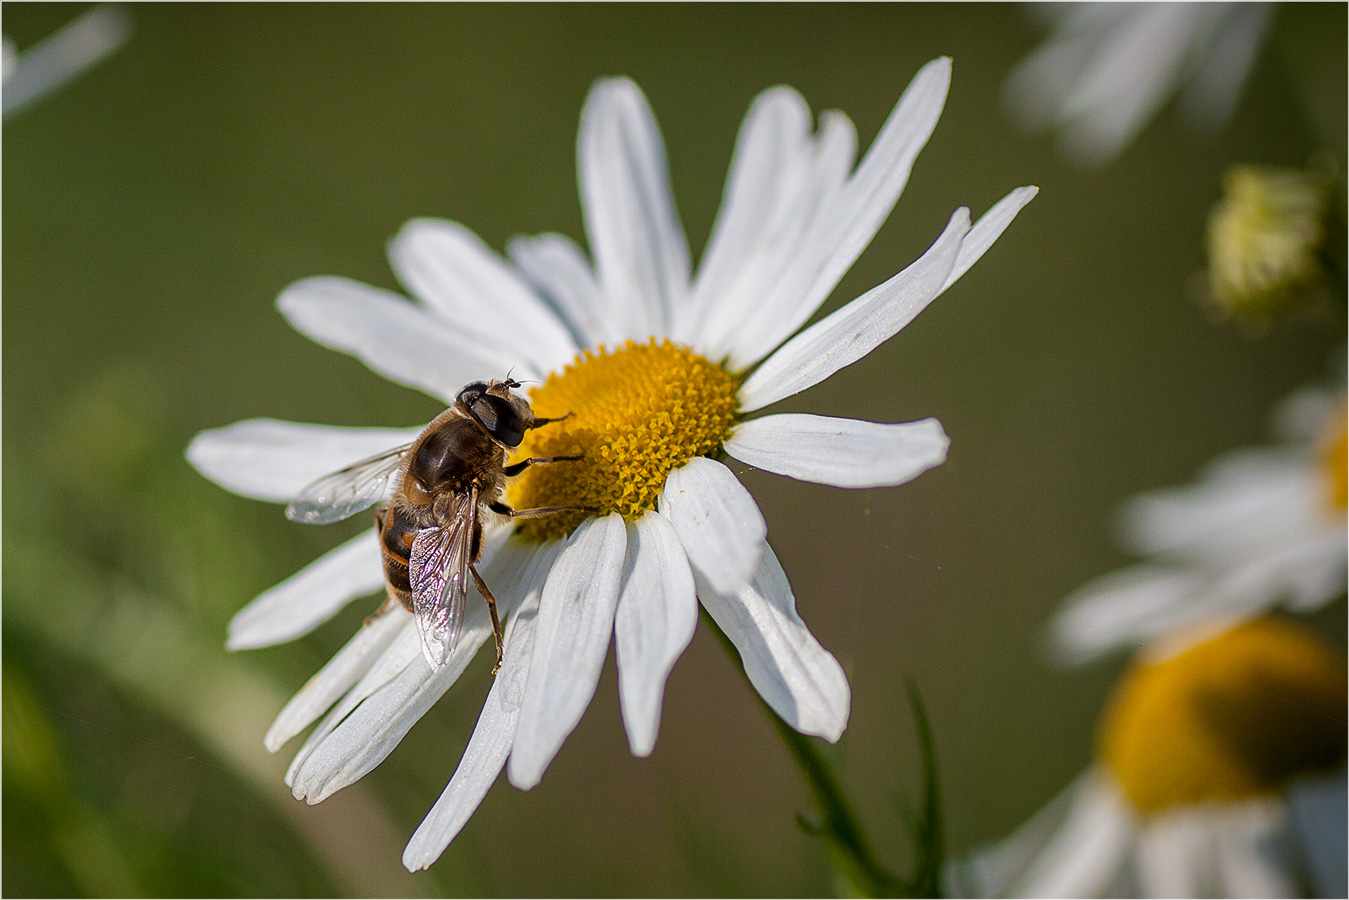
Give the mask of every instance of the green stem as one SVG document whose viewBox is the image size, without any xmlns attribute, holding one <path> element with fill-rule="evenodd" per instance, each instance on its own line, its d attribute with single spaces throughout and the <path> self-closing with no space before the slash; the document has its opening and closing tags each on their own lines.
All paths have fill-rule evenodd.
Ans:
<svg viewBox="0 0 1349 900">
<path fill-rule="evenodd" d="M 818 824 L 801 819 L 803 826 L 822 840 L 836 869 L 844 876 L 859 895 L 867 897 L 891 897 L 907 894 L 904 884 L 881 865 L 871 849 L 842 788 L 817 748 L 816 740 L 796 731 L 771 708 L 755 690 L 755 696 L 781 738 L 813 796 L 820 816 Z M 738 650 L 704 609 L 703 617 L 729 654 L 744 671 Z"/>
</svg>

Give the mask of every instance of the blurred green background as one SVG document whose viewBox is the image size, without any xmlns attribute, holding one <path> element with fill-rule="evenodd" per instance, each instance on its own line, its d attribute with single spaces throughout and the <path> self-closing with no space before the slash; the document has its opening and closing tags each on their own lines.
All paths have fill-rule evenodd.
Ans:
<svg viewBox="0 0 1349 900">
<path fill-rule="evenodd" d="M 979 265 L 882 350 L 779 408 L 896 422 L 937 415 L 953 439 L 948 463 L 900 489 L 841 491 L 747 471 L 808 625 L 848 670 L 854 696 L 849 731 L 830 752 L 883 859 L 902 868 L 908 849 L 894 797 L 919 792 L 915 732 L 903 685 L 912 676 L 925 695 L 936 738 L 952 850 L 1005 835 L 1086 765 L 1096 715 L 1122 660 L 1062 673 L 1044 664 L 1039 641 L 1046 616 L 1072 588 L 1129 560 L 1112 541 L 1112 512 L 1135 491 L 1186 482 L 1218 452 L 1268 440 L 1268 412 L 1289 390 L 1322 377 L 1344 338 L 1343 314 L 1279 326 L 1263 338 L 1209 322 L 1194 298 L 1204 221 L 1227 165 L 1244 161 L 1301 163 L 1318 147 L 1345 163 L 1345 5 L 1282 6 L 1233 121 L 1215 137 L 1193 136 L 1167 108 L 1115 164 L 1095 172 L 1065 167 L 1048 138 L 1023 136 L 999 112 L 1000 81 L 1042 35 L 1017 5 L 153 5 L 131 6 L 134 34 L 121 52 L 3 127 L 4 894 L 11 895 L 506 895 L 816 895 L 834 890 L 823 852 L 793 821 L 810 798 L 740 675 L 703 627 L 669 679 L 659 744 L 649 760 L 629 756 L 619 715 L 612 655 L 592 706 L 536 790 L 523 794 L 501 780 L 439 864 L 418 877 L 402 871 L 399 852 L 452 773 L 490 682 L 485 655 L 370 777 L 315 808 L 291 799 L 280 777 L 299 742 L 270 758 L 261 737 L 280 706 L 347 638 L 376 602 L 360 603 L 298 644 L 229 655 L 223 649 L 226 621 L 250 599 L 366 525 L 363 519 L 319 530 L 286 522 L 278 507 L 238 498 L 197 477 L 181 456 L 195 432 L 254 416 L 351 425 L 407 426 L 430 420 L 439 406 L 292 332 L 272 305 L 281 288 L 306 275 L 337 274 L 396 289 L 382 249 L 404 220 L 428 214 L 462 221 L 498 249 L 511 234 L 557 230 L 583 240 L 573 164 L 577 114 L 594 78 L 626 73 L 644 88 L 665 133 L 679 208 L 696 254 L 714 218 L 738 124 L 755 93 L 779 82 L 854 118 L 865 148 L 917 68 L 940 54 L 955 58 L 947 108 L 890 220 L 826 305 L 828 311 L 904 267 L 932 242 L 956 205 L 981 212 L 1016 185 L 1038 184 L 1042 192 Z M 83 11 L 82 5 L 5 3 L 2 29 L 22 51 Z M 1315 620 L 1344 645 L 1344 603 Z"/>
</svg>

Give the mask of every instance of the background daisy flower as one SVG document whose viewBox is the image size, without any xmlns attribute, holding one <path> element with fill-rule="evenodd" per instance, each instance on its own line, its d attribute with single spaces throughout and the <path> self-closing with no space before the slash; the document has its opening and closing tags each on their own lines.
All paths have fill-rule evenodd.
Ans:
<svg viewBox="0 0 1349 900">
<path fill-rule="evenodd" d="M 1286 621 L 1262 618 L 1213 635 L 1213 625 L 1193 634 L 1176 634 L 1150 647 L 1123 677 L 1102 719 L 1097 738 L 1095 764 L 1007 840 L 950 869 L 955 895 L 1047 897 L 1280 897 L 1344 895 L 1346 884 L 1345 741 L 1345 659 L 1313 633 Z"/>
<path fill-rule="evenodd" d="M 1036 5 L 1036 13 L 1052 27 L 1051 36 L 1011 72 L 1005 84 L 1005 102 L 1013 116 L 1035 130 L 1059 129 L 1060 147 L 1069 158 L 1088 164 L 1105 164 L 1121 152 L 1167 100 L 1183 88 L 1181 105 L 1186 117 L 1202 127 L 1216 127 L 1230 116 L 1265 34 L 1272 8 L 1262 3 L 1071 3 Z"/>
<path fill-rule="evenodd" d="M 1132 499 L 1123 509 L 1121 528 L 1126 547 L 1150 560 L 1095 579 L 1068 597 L 1050 623 L 1052 648 L 1059 661 L 1078 664 L 1112 650 L 1136 645 L 1201 619 L 1246 619 L 1279 607 L 1298 612 L 1312 611 L 1346 593 L 1346 477 L 1345 396 L 1342 389 L 1307 388 L 1286 399 L 1276 414 L 1276 429 L 1285 442 L 1279 446 L 1230 452 L 1210 463 L 1194 486 L 1149 492 Z"/>
<path fill-rule="evenodd" d="M 861 162 L 854 167 L 856 132 L 842 113 L 825 112 L 815 130 L 803 99 L 789 88 L 772 88 L 755 99 L 737 140 L 723 202 L 701 264 L 695 273 L 670 190 L 662 139 L 641 91 L 624 78 L 598 82 L 585 105 L 578 145 L 581 192 L 593 262 L 559 234 L 515 239 L 505 263 L 462 225 L 414 219 L 390 242 L 390 263 L 415 301 L 342 278 L 309 278 L 284 291 L 277 304 L 294 327 L 326 346 L 353 354 L 384 376 L 450 402 L 465 383 L 494 373 L 542 382 L 529 393 L 539 416 L 572 416 L 529 435 L 520 455 L 584 455 L 580 463 L 529 470 L 506 494 L 512 506 L 586 505 L 600 514 L 542 519 L 491 533 L 481 566 L 508 619 L 504 660 L 458 771 L 404 854 L 408 868 L 429 866 L 463 825 L 504 765 L 517 788 L 534 787 L 592 698 L 611 636 L 616 642 L 623 717 L 633 753 L 646 756 L 655 744 L 665 678 L 693 634 L 699 601 L 735 644 L 751 682 L 769 705 L 798 731 L 836 741 L 847 723 L 850 691 L 841 666 L 805 628 L 756 503 L 715 453 L 794 478 L 846 487 L 899 485 L 944 460 L 948 441 L 937 420 L 884 424 L 797 414 L 746 416 L 818 383 L 889 339 L 979 259 L 1036 190 L 1014 190 L 971 227 L 968 210 L 958 209 L 932 247 L 903 272 L 802 330 L 886 218 L 943 110 L 951 64 L 940 58 L 919 71 Z M 287 705 L 266 738 L 273 750 L 330 710 L 299 752 L 286 778 L 297 796 L 315 803 L 370 771 L 456 679 L 491 632 L 482 603 L 470 602 L 458 647 L 442 669 L 426 663 L 410 615 L 396 608 L 370 623 Z M 207 478 L 244 495 L 284 502 L 319 475 L 413 438 L 418 430 L 350 429 L 249 419 L 196 437 L 187 457 Z M 250 603 L 230 625 L 230 647 L 262 646 L 300 636 L 382 582 L 374 533 L 367 531 Z"/>
</svg>

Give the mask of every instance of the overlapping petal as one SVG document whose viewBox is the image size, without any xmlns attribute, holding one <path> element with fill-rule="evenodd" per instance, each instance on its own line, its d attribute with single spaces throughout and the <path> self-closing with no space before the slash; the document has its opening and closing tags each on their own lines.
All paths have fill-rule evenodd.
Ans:
<svg viewBox="0 0 1349 900">
<path fill-rule="evenodd" d="M 798 616 L 789 582 L 771 548 L 764 543 L 758 566 L 748 584 L 733 593 L 721 593 L 695 570 L 698 595 L 702 603 L 739 652 L 746 675 L 765 702 L 795 730 L 836 742 L 846 727 L 850 705 L 850 692 L 846 676 L 836 658 L 821 646 Z"/>
<path fill-rule="evenodd" d="M 563 235 L 550 233 L 531 237 L 517 236 L 508 241 L 507 250 L 511 259 L 554 311 L 567 325 L 578 346 L 589 347 L 616 342 L 622 334 L 605 315 L 606 309 L 601 291 L 589 261 L 582 250 L 572 241 Z"/>
<path fill-rule="evenodd" d="M 658 513 L 649 511 L 628 528 L 627 552 L 615 622 L 615 640 L 619 677 L 619 691 L 625 725 L 633 754 L 643 758 L 651 753 L 656 742 L 666 679 L 676 660 L 691 641 L 696 627 L 698 606 L 692 573 L 684 550 L 671 523 Z"/>
<path fill-rule="evenodd" d="M 425 307 L 418 306 L 397 295 L 349 279 L 333 277 L 315 277 L 295 283 L 278 297 L 278 307 L 293 327 L 319 344 L 356 357 L 380 375 L 438 398 L 450 405 L 464 384 L 484 378 L 484 373 L 503 373 L 514 370 L 523 377 L 536 378 L 542 374 L 527 349 L 459 322 L 452 324 Z"/>
<path fill-rule="evenodd" d="M 317 479 L 358 461 L 408 443 L 417 437 L 422 429 L 353 428 L 297 423 L 262 418 L 243 420 L 231 425 L 199 433 L 188 446 L 185 456 L 198 472 L 234 493 L 262 500 L 285 502 L 294 499 L 304 487 Z"/>
<path fill-rule="evenodd" d="M 415 219 L 405 224 L 389 246 L 389 256 L 396 275 L 412 294 L 441 313 L 450 325 L 462 325 L 475 334 L 510 335 L 510 345 L 528 353 L 536 372 L 547 372 L 566 364 L 579 349 L 566 327 L 513 269 L 467 228 L 456 222 L 433 219 Z"/>
<path fill-rule="evenodd" d="M 605 318 L 625 326 L 621 337 L 643 340 L 653 334 L 668 334 L 670 309 L 688 290 L 690 264 L 687 242 L 673 201 L 663 140 L 646 100 L 635 83 L 623 77 L 599 81 L 590 92 L 583 110 L 578 147 L 578 161 L 585 222 L 599 281 L 607 305 Z"/>
<path fill-rule="evenodd" d="M 532 789 L 579 720 L 593 696 L 608 647 L 618 599 L 626 545 L 626 527 L 617 513 L 585 522 L 572 534 L 549 575 L 540 600 L 533 657 L 507 774 L 512 784 L 521 789 Z"/>
<path fill-rule="evenodd" d="M 725 465 L 701 456 L 670 472 L 659 500 L 659 512 L 671 522 L 691 563 L 711 585 L 724 593 L 733 593 L 747 583 L 758 562 L 767 532 L 767 526 L 753 498 Z"/>
</svg>

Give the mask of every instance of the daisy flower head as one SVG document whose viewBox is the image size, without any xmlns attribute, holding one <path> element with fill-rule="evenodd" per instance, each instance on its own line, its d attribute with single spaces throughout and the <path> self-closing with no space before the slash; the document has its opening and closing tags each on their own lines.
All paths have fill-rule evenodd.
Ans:
<svg viewBox="0 0 1349 900">
<path fill-rule="evenodd" d="M 1193 124 L 1212 129 L 1229 118 L 1263 39 L 1272 8 L 1266 3 L 1066 3 L 1035 5 L 1036 12 L 1051 28 L 1051 36 L 1012 71 L 1005 84 L 1005 103 L 1009 113 L 1034 131 L 1057 130 L 1063 155 L 1084 165 L 1102 165 L 1114 159 L 1162 106 L 1181 89 L 1181 111 Z"/>
<path fill-rule="evenodd" d="M 591 701 L 612 636 L 616 646 L 622 714 L 632 752 L 644 757 L 655 744 L 666 676 L 694 633 L 699 602 L 735 644 L 754 689 L 796 730 L 836 741 L 847 723 L 850 689 L 839 663 L 806 629 L 756 503 L 718 455 L 802 480 L 855 488 L 899 484 L 944 461 L 948 440 L 936 419 L 888 425 L 813 415 L 750 415 L 825 379 L 892 337 L 987 250 L 1036 190 L 1016 189 L 971 226 L 968 210 L 958 209 L 932 247 L 904 271 L 809 327 L 805 326 L 887 217 L 943 108 L 951 62 L 940 58 L 919 71 L 858 165 L 854 126 L 841 112 L 825 112 L 816 127 L 798 93 L 780 86 L 757 96 L 740 130 L 721 208 L 696 272 L 670 190 L 662 138 L 642 92 L 626 78 L 599 81 L 584 104 L 578 141 L 579 181 L 590 256 L 559 234 L 513 239 L 506 262 L 458 223 L 423 219 L 409 222 L 389 245 L 391 264 L 413 301 L 350 280 L 320 277 L 295 283 L 277 301 L 284 316 L 307 337 L 358 357 L 378 373 L 452 404 L 465 384 L 509 372 L 525 383 L 535 414 L 559 420 L 526 433 L 515 457 L 581 457 L 527 470 L 504 493 L 511 508 L 586 507 L 526 521 L 486 515 L 480 568 L 505 618 L 504 658 L 457 772 L 407 848 L 403 862 L 413 870 L 432 864 L 470 816 L 503 767 L 517 788 L 533 788 Z M 284 709 L 265 741 L 273 751 L 328 712 L 299 751 L 287 778 L 296 796 L 315 803 L 372 770 L 455 680 L 492 632 L 483 603 L 471 597 L 458 639 L 444 666 L 422 650 L 413 616 L 396 603 L 372 619 Z M 314 478 L 416 437 L 420 429 L 347 429 L 256 419 L 200 434 L 187 456 L 204 475 L 239 494 L 288 502 Z M 380 551 L 373 530 L 353 539 L 253 601 L 231 623 L 229 647 L 256 647 L 294 638 L 311 630 L 352 599 L 382 589 Z"/>
<path fill-rule="evenodd" d="M 1221 632 L 1203 626 L 1201 635 L 1173 635 L 1148 648 L 1123 676 L 1100 722 L 1093 765 L 1045 808 L 1004 841 L 969 858 L 948 871 L 957 895 L 1047 897 L 1264 897 L 1343 896 L 1346 889 L 1345 727 L 1346 669 L 1344 658 L 1315 634 L 1289 621 L 1268 618 L 1249 621 Z"/>
<path fill-rule="evenodd" d="M 1220 315 L 1260 325 L 1306 308 L 1322 294 L 1327 276 L 1326 253 L 1329 248 L 1335 194 L 1331 178 L 1322 172 L 1282 167 L 1244 165 L 1231 168 L 1223 179 L 1223 197 L 1210 213 L 1206 234 L 1209 302 Z"/>
<path fill-rule="evenodd" d="M 1149 560 L 1090 581 L 1067 598 L 1049 624 L 1052 655 L 1063 664 L 1078 664 L 1118 649 L 1133 647 L 1169 631 L 1203 619 L 1242 620 L 1280 607 L 1295 612 L 1312 612 L 1346 593 L 1346 415 L 1344 386 L 1334 388 L 1308 387 L 1287 398 L 1275 413 L 1275 430 L 1284 441 L 1277 446 L 1240 450 L 1220 456 L 1205 468 L 1193 486 L 1148 492 L 1131 499 L 1123 508 L 1119 523 L 1126 548 Z"/>
<path fill-rule="evenodd" d="M 130 16 L 121 5 L 109 4 L 94 7 L 29 49 L 21 53 L 7 36 L 3 39 L 3 54 L 0 64 L 3 86 L 1 90 L 3 114 L 6 118 L 21 111 L 63 85 L 120 48 L 131 34 Z"/>
</svg>

